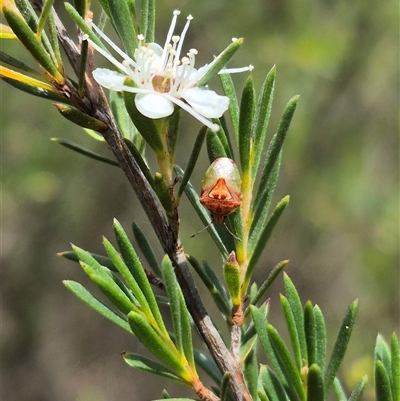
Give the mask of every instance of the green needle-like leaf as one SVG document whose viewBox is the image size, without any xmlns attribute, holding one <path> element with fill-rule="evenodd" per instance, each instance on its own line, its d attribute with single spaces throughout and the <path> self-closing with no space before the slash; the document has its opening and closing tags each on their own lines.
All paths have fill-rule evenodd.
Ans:
<svg viewBox="0 0 400 401">
<path fill-rule="evenodd" d="M 105 132 L 108 128 L 106 124 L 99 120 L 90 116 L 71 106 L 63 104 L 55 103 L 54 105 L 62 116 L 68 120 L 84 128 L 90 129 L 99 132 Z"/>
<path fill-rule="evenodd" d="M 367 378 L 366 374 L 358 383 L 351 394 L 351 395 L 348 400 L 349 401 L 357 401 L 361 399 L 361 396 L 363 392 L 368 381 Z"/>
<path fill-rule="evenodd" d="M 280 300 L 282 308 L 284 312 L 286 323 L 290 337 L 291 341 L 292 348 L 298 371 L 301 371 L 304 363 L 304 359 L 302 358 L 302 354 L 300 344 L 299 334 L 296 325 L 296 321 L 289 302 L 285 296 L 280 295 Z"/>
<path fill-rule="evenodd" d="M 136 282 L 139 286 L 146 299 L 148 304 L 161 332 L 167 333 L 159 308 L 150 284 L 139 259 L 125 232 L 119 222 L 114 218 L 114 230 L 119 248 L 124 261 L 132 274 Z"/>
<path fill-rule="evenodd" d="M 204 372 L 206 372 L 209 377 L 218 385 L 221 383 L 222 377 L 221 373 L 218 368 L 213 359 L 207 354 L 205 352 L 194 349 L 194 354 L 195 360 L 197 365 L 201 367 Z"/>
<path fill-rule="evenodd" d="M 72 18 L 79 28 L 84 34 L 88 35 L 91 40 L 100 47 L 104 49 L 106 51 L 108 51 L 97 35 L 94 34 L 92 30 L 87 24 L 85 20 L 79 13 L 70 3 L 66 2 L 64 4 L 66 10 L 70 16 Z"/>
<path fill-rule="evenodd" d="M 154 179 L 154 190 L 159 198 L 160 202 L 168 216 L 172 216 L 174 212 L 174 207 L 172 203 L 170 192 L 170 189 L 165 179 L 162 175 L 161 173 L 156 173 Z"/>
<path fill-rule="evenodd" d="M 338 401 L 347 401 L 347 397 L 341 384 L 338 378 L 335 378 L 333 382 L 333 389 L 335 393 L 336 397 Z"/>
<path fill-rule="evenodd" d="M 393 333 L 391 339 L 391 369 L 392 387 L 393 397 L 394 401 L 400 401 L 400 349 L 398 340 L 395 333 Z"/>
<path fill-rule="evenodd" d="M 80 145 L 70 141 L 62 138 L 51 138 L 51 140 L 56 142 L 65 147 L 90 158 L 110 165 L 119 167 L 119 163 L 114 160 L 108 158 L 98 154 L 88 149 L 83 147 Z"/>
<path fill-rule="evenodd" d="M 220 136 L 208 129 L 206 139 L 207 151 L 210 162 L 210 163 L 214 161 L 216 159 L 220 157 L 229 157 L 225 146 Z"/>
<path fill-rule="evenodd" d="M 101 265 L 106 267 L 111 270 L 115 272 L 118 271 L 114 264 L 112 263 L 111 259 L 102 255 L 99 255 L 94 253 L 90 253 L 91 256 Z M 61 256 L 67 259 L 75 262 L 79 262 L 79 259 L 77 255 L 74 251 L 65 251 L 57 254 L 59 256 Z"/>
<path fill-rule="evenodd" d="M 133 60 L 134 56 L 134 52 L 138 45 L 137 38 L 137 33 L 134 28 L 132 21 L 130 12 L 129 7 L 126 1 L 114 0 L 107 0 L 110 12 L 111 19 L 120 39 L 124 46 L 125 51 Z"/>
<path fill-rule="evenodd" d="M 231 123 L 232 125 L 235 141 L 237 143 L 239 143 L 239 106 L 237 98 L 233 81 L 230 74 L 219 74 L 219 76 L 225 96 L 229 97 L 229 110 L 228 108 Z"/>
<path fill-rule="evenodd" d="M 234 41 L 215 59 L 210 63 L 210 67 L 207 73 L 203 77 L 198 84 L 198 86 L 203 86 L 207 85 L 212 78 L 224 67 L 233 56 L 239 48 L 243 42 L 243 38 L 239 38 Z"/>
<path fill-rule="evenodd" d="M 327 393 L 337 373 L 339 367 L 344 357 L 354 324 L 356 315 L 358 308 L 358 299 L 349 306 L 338 334 L 332 353 L 325 375 L 325 392 Z"/>
<path fill-rule="evenodd" d="M 207 132 L 207 127 L 203 126 L 200 130 L 198 134 L 187 164 L 187 166 L 181 181 L 176 199 L 180 199 L 188 182 L 193 171 L 195 167 Z"/>
<path fill-rule="evenodd" d="M 240 108 L 239 127 L 239 141 L 238 145 L 242 172 L 243 185 L 252 185 L 250 167 L 250 159 L 252 156 L 252 133 L 255 108 L 255 91 L 252 77 L 250 75 L 243 90 Z M 245 182 L 247 176 L 249 180 Z"/>
<path fill-rule="evenodd" d="M 169 299 L 173 325 L 174 329 L 174 333 L 176 346 L 179 353 L 184 357 L 183 338 L 183 330 L 187 330 L 187 327 L 182 327 L 182 318 L 181 313 L 182 313 L 180 305 L 179 287 L 177 282 L 172 264 L 168 256 L 166 254 L 162 261 L 162 275 L 165 285 L 166 289 Z M 191 330 L 189 325 L 189 331 Z"/>
<path fill-rule="evenodd" d="M 253 400 L 257 400 L 258 380 L 258 364 L 256 352 L 256 348 L 254 346 L 244 361 L 243 370 L 244 376 L 246 380 L 247 386 L 251 395 Z"/>
<path fill-rule="evenodd" d="M 265 365 L 261 365 L 260 370 L 260 379 L 264 389 L 268 397 L 268 401 L 290 401 L 286 393 L 281 381 L 275 373 L 271 368 Z"/>
<path fill-rule="evenodd" d="M 314 306 L 315 328 L 316 333 L 315 354 L 315 362 L 321 369 L 323 371 L 325 370 L 326 356 L 327 337 L 324 317 L 319 307 L 316 305 Z"/>
<path fill-rule="evenodd" d="M 150 323 L 154 317 L 147 301 L 147 300 L 132 274 L 118 253 L 110 242 L 105 238 L 103 238 L 103 244 L 108 255 L 119 272 L 132 292 L 139 303 L 143 311 L 146 315 Z"/>
<path fill-rule="evenodd" d="M 189 262 L 193 267 L 209 291 L 221 313 L 226 317 L 230 317 L 231 310 L 230 306 L 227 300 L 224 296 L 224 292 L 220 291 L 214 282 L 213 279 L 201 265 L 193 256 L 189 255 L 188 254 L 187 258 Z"/>
<path fill-rule="evenodd" d="M 266 315 L 260 310 L 262 309 L 251 305 L 250 310 L 253 322 L 259 338 L 261 344 L 265 352 L 274 371 L 278 377 L 280 382 L 284 388 L 287 388 L 289 384 L 284 374 L 284 368 L 283 363 L 279 360 L 273 347 L 267 330 L 267 322 Z"/>
<path fill-rule="evenodd" d="M 126 363 L 130 366 L 136 369 L 149 373 L 164 377 L 170 380 L 178 381 L 179 382 L 185 384 L 185 383 L 181 378 L 177 376 L 171 371 L 166 368 L 162 365 L 143 356 L 133 353 L 127 352 L 123 352 L 122 355 Z"/>
<path fill-rule="evenodd" d="M 145 235 L 135 221 L 133 221 L 132 226 L 133 231 L 135 239 L 139 247 L 150 267 L 160 278 L 161 276 L 161 270 L 159 266 L 157 258 L 150 243 Z"/>
<path fill-rule="evenodd" d="M 307 381 L 307 401 L 325 401 L 324 388 L 324 384 L 323 373 L 319 367 L 315 364 L 313 364 L 308 368 Z"/>
<path fill-rule="evenodd" d="M 274 228 L 283 212 L 287 206 L 289 202 L 289 196 L 286 196 L 279 202 L 270 217 L 266 225 L 261 232 L 253 252 L 251 255 L 249 264 L 246 272 L 245 281 L 247 287 L 250 280 L 255 267 L 262 253 L 265 248 Z"/>
<path fill-rule="evenodd" d="M 305 306 L 304 311 L 304 324 L 305 334 L 307 349 L 307 357 L 308 367 L 316 363 L 316 334 L 315 319 L 313 307 L 311 301 L 308 301 Z"/>
<path fill-rule="evenodd" d="M 64 280 L 63 283 L 68 290 L 72 293 L 80 300 L 90 307 L 102 316 L 106 318 L 115 324 L 132 334 L 132 330 L 126 320 L 123 319 L 116 313 L 101 301 L 94 296 L 84 287 L 79 283 L 69 280 Z"/>
<path fill-rule="evenodd" d="M 18 12 L 10 7 L 3 7 L 3 13 L 9 25 L 18 38 L 39 64 L 59 83 L 63 83 L 64 79 L 58 70 L 52 59 L 46 51 L 41 43 L 28 25 Z"/>
<path fill-rule="evenodd" d="M 162 337 L 151 327 L 149 323 L 141 313 L 131 312 L 128 316 L 128 320 L 132 330 L 142 344 L 167 367 L 173 371 L 186 381 L 190 381 L 190 375 L 186 370 L 179 357 L 175 346 L 170 339 L 164 336 Z"/>
<path fill-rule="evenodd" d="M 292 400 L 305 400 L 305 395 L 303 386 L 300 374 L 292 360 L 288 349 L 285 344 L 282 338 L 277 331 L 272 325 L 268 324 L 267 327 L 268 334 L 272 345 L 275 351 L 277 356 L 280 360 L 284 369 L 284 373 L 286 377 L 289 384 L 288 392 L 290 390 L 290 395 Z"/>
<path fill-rule="evenodd" d="M 270 117 L 276 76 L 276 67 L 274 66 L 269 72 L 263 84 L 257 104 L 254 121 L 254 137 L 252 169 L 252 182 L 254 182 L 260 165 L 261 156 L 264 148 L 266 133 Z"/>
<path fill-rule="evenodd" d="M 285 272 L 283 276 L 284 283 L 285 295 L 287 299 L 294 318 L 297 335 L 299 341 L 300 349 L 301 360 L 307 360 L 307 348 L 305 336 L 304 325 L 304 317 L 302 304 L 298 293 L 292 281 Z"/>
<path fill-rule="evenodd" d="M 391 386 L 389 373 L 386 369 L 382 361 L 378 359 L 375 363 L 375 385 L 376 401 L 393 401 L 393 395 L 391 390 Z"/>
<path fill-rule="evenodd" d="M 106 269 L 101 267 L 98 269 L 94 269 L 87 264 L 81 261 L 80 263 L 84 271 L 105 296 L 124 314 L 128 314 L 128 313 L 136 308 L 134 304 L 128 296 L 104 271 L 101 271 Z"/>
<path fill-rule="evenodd" d="M 266 292 L 275 280 L 279 274 L 289 262 L 289 260 L 284 260 L 276 265 L 272 270 L 265 281 L 263 283 L 258 290 L 254 297 L 251 298 L 251 304 L 256 305 Z"/>
</svg>

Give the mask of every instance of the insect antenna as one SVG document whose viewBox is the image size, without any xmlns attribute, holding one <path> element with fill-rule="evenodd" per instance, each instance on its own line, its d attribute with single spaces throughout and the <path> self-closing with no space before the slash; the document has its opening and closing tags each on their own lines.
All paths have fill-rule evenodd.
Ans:
<svg viewBox="0 0 400 401">
<path fill-rule="evenodd" d="M 189 237 L 192 238 L 196 236 L 204 231 L 210 227 L 210 226 L 213 222 L 214 221 L 210 221 L 207 225 L 200 230 L 194 234 Z"/>
<path fill-rule="evenodd" d="M 228 232 L 231 234 L 234 239 L 240 242 L 241 242 L 241 239 L 234 234 L 229 228 L 227 224 L 226 224 L 224 220 L 223 224 Z"/>
</svg>

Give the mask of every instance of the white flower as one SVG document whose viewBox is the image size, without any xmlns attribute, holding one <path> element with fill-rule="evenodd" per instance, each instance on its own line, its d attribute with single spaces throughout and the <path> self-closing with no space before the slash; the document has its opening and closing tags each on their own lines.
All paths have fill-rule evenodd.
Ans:
<svg viewBox="0 0 400 401">
<path fill-rule="evenodd" d="M 219 56 L 210 63 L 198 69 L 194 69 L 195 57 L 198 51 L 192 48 L 185 56 L 181 57 L 181 52 L 184 39 L 192 18 L 191 14 L 187 18 L 187 22 L 180 37 L 173 35 L 179 11 L 174 11 L 173 17 L 164 48 L 156 43 L 144 43 L 144 35 L 138 35 L 139 44 L 134 54 L 134 60 L 119 48 L 97 27 L 93 24 L 95 30 L 103 40 L 109 44 L 124 60 L 121 62 L 90 40 L 86 34 L 84 38 L 100 53 L 119 69 L 122 73 L 102 68 L 94 69 L 93 74 L 94 79 L 101 85 L 111 90 L 136 93 L 135 104 L 140 113 L 149 118 L 154 119 L 163 118 L 171 115 L 174 110 L 174 105 L 181 107 L 205 125 L 214 131 L 218 131 L 219 126 L 208 119 L 221 117 L 228 108 L 229 98 L 225 96 L 221 96 L 205 87 L 196 86 L 210 69 L 218 60 Z M 253 66 L 229 70 L 221 70 L 220 73 L 251 71 Z M 134 87 L 123 84 L 128 76 L 134 83 Z"/>
</svg>

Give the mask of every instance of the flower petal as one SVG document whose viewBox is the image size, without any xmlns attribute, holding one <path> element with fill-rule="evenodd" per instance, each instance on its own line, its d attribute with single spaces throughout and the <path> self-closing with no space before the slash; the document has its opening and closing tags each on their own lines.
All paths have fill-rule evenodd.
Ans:
<svg viewBox="0 0 400 401">
<path fill-rule="evenodd" d="M 93 76 L 96 81 L 102 86 L 108 89 L 116 91 L 121 91 L 123 86 L 124 86 L 124 82 L 127 76 L 112 70 L 102 68 L 98 68 L 93 71 Z"/>
<path fill-rule="evenodd" d="M 225 96 L 220 96 L 215 92 L 205 88 L 196 87 L 188 89 L 182 94 L 182 98 L 184 98 L 192 107 L 196 111 L 203 116 L 207 118 L 216 118 L 221 117 L 224 112 L 228 109 L 229 103 L 229 98 Z"/>
<path fill-rule="evenodd" d="M 139 112 L 145 116 L 149 118 L 154 119 L 166 117 L 172 114 L 174 110 L 174 107 L 172 102 L 161 95 L 153 93 L 145 94 L 140 93 L 136 96 L 135 101 L 136 106 Z"/>
</svg>

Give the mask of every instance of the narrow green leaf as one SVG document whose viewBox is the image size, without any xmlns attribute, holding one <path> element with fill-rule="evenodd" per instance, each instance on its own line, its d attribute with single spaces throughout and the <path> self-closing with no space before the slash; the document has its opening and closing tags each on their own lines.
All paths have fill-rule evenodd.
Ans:
<svg viewBox="0 0 400 401">
<path fill-rule="evenodd" d="M 291 358 L 289 351 L 278 332 L 272 325 L 268 324 L 267 327 L 267 331 L 272 345 L 277 355 L 281 362 L 284 369 L 284 373 L 286 377 L 289 384 L 288 392 L 290 389 L 290 394 L 291 400 L 305 400 L 305 395 L 304 390 L 300 374 L 297 370 L 296 367 Z"/>
<path fill-rule="evenodd" d="M 359 381 L 348 400 L 349 401 L 357 401 L 361 399 L 361 396 L 363 392 L 368 381 L 366 374 L 365 377 L 364 375 L 360 381 Z"/>
<path fill-rule="evenodd" d="M 92 253 L 89 254 L 101 265 L 106 267 L 111 270 L 115 272 L 118 271 L 114 264 L 112 263 L 111 259 L 102 255 Z M 74 251 L 65 251 L 57 254 L 59 256 L 63 257 L 67 259 L 75 262 L 79 262 L 79 259 L 77 255 Z"/>
<path fill-rule="evenodd" d="M 332 353 L 325 375 L 325 392 L 327 393 L 337 373 L 339 367 L 344 357 L 354 324 L 356 315 L 358 308 L 358 300 L 355 300 L 349 307 L 347 311 L 338 334 Z"/>
<path fill-rule="evenodd" d="M 253 206 L 251 213 L 251 217 L 252 221 L 250 230 L 249 247 L 249 251 L 252 252 L 258 241 L 260 237 L 266 221 L 272 200 L 275 188 L 279 177 L 279 173 L 281 160 L 281 154 L 280 154 L 265 184 L 264 189 L 261 200 L 258 204 L 258 206 Z"/>
<path fill-rule="evenodd" d="M 289 401 L 288 395 L 286 393 L 282 382 L 271 368 L 265 365 L 261 365 L 260 370 L 260 379 L 264 389 L 268 397 L 268 400 L 273 401 Z"/>
<path fill-rule="evenodd" d="M 231 376 L 230 372 L 225 372 L 222 379 L 220 387 L 220 400 L 222 401 L 226 401 L 229 399 L 227 398 L 228 392 L 228 387 L 231 377 Z"/>
<path fill-rule="evenodd" d="M 70 16 L 72 18 L 79 28 L 84 34 L 88 35 L 91 40 L 100 47 L 106 51 L 108 51 L 97 35 L 94 34 L 92 30 L 87 24 L 84 18 L 82 18 L 78 11 L 69 3 L 65 1 L 64 5 L 66 10 Z M 98 1 L 101 2 L 101 0 Z"/>
<path fill-rule="evenodd" d="M 181 362 L 174 344 L 172 342 L 169 337 L 161 336 L 151 327 L 149 323 L 142 314 L 134 312 L 128 314 L 128 321 L 132 330 L 141 343 L 155 356 L 168 368 L 174 372 L 185 381 L 188 381 L 188 374 Z"/>
<path fill-rule="evenodd" d="M 164 209 L 167 215 L 170 216 L 174 213 L 174 206 L 173 206 L 171 198 L 170 189 L 165 179 L 162 175 L 161 173 L 156 173 L 154 177 L 154 190 L 156 193 L 158 197 L 160 202 Z"/>
<path fill-rule="evenodd" d="M 124 92 L 124 97 L 126 109 L 135 126 L 146 141 L 156 154 L 163 151 L 164 147 L 155 123 L 154 120 L 146 117 L 138 111 L 136 106 L 135 101 L 136 94 L 128 92 Z M 128 85 L 131 83 L 127 81 L 125 84 Z"/>
<path fill-rule="evenodd" d="M 304 312 L 304 324 L 305 334 L 307 349 L 307 357 L 308 367 L 316 363 L 316 334 L 315 319 L 313 307 L 311 301 L 307 301 L 305 305 Z M 322 367 L 318 367 L 319 369 Z"/>
<path fill-rule="evenodd" d="M 266 225 L 263 229 L 259 237 L 253 252 L 250 257 L 250 261 L 246 273 L 245 279 L 246 287 L 250 280 L 255 267 L 262 253 L 265 248 L 275 226 L 283 212 L 287 206 L 289 202 L 289 196 L 286 196 L 278 203 L 270 217 Z"/>
<path fill-rule="evenodd" d="M 131 300 L 126 294 L 111 278 L 104 274 L 101 274 L 101 265 L 100 269 L 95 271 L 92 267 L 85 263 L 81 261 L 80 263 L 84 271 L 105 296 L 124 314 L 127 314 L 131 311 L 135 309 L 135 306 Z"/>
<path fill-rule="evenodd" d="M 242 303 L 241 294 L 240 289 L 241 291 L 241 286 L 240 267 L 237 261 L 236 257 L 235 252 L 231 252 L 223 266 L 223 272 L 225 280 L 233 305 L 237 307 Z"/>
<path fill-rule="evenodd" d="M 130 11 L 128 5 L 126 1 L 114 0 L 107 0 L 110 12 L 111 19 L 120 39 L 121 39 L 126 53 L 134 60 L 134 52 L 138 45 L 137 38 L 137 33 L 135 31 L 132 21 Z"/>
<path fill-rule="evenodd" d="M 391 339 L 391 371 L 392 387 L 393 397 L 394 401 L 400 401 L 400 349 L 398 340 L 395 333 L 393 333 Z"/>
<path fill-rule="evenodd" d="M 11 66 L 28 73 L 37 77 L 44 81 L 46 78 L 45 74 L 36 70 L 25 63 L 4 52 L 0 49 L 0 61 Z"/>
<path fill-rule="evenodd" d="M 105 295 L 111 291 L 117 292 L 122 291 L 125 296 L 133 302 L 137 302 L 136 301 L 131 292 L 120 279 L 120 278 L 113 273 L 110 269 L 102 265 L 88 252 L 76 246 L 72 245 L 73 250 L 77 255 L 80 262 L 84 262 L 87 266 L 85 267 L 85 271 L 89 276 L 89 273 L 105 281 L 99 284 L 101 288 L 108 283 L 110 288 L 106 290 Z M 118 288 L 114 287 L 117 286 Z"/>
<path fill-rule="evenodd" d="M 220 81 L 225 95 L 229 98 L 229 109 L 228 109 L 231 122 L 234 134 L 235 142 L 239 144 L 239 106 L 237 98 L 233 81 L 230 74 L 219 74 Z"/>
<path fill-rule="evenodd" d="M 126 264 L 140 288 L 148 303 L 152 313 L 160 329 L 163 333 L 167 333 L 166 329 L 153 292 L 151 286 L 145 273 L 142 265 L 133 247 L 121 225 L 115 218 L 114 221 L 114 233 L 115 233 L 119 249 Z"/>
<path fill-rule="evenodd" d="M 252 133 L 255 109 L 255 91 L 252 76 L 249 76 L 244 87 L 241 100 L 239 123 L 239 141 L 238 145 L 242 172 L 243 177 L 251 177 L 251 172 L 250 159 L 252 156 Z M 253 182 L 249 179 L 249 186 Z"/>
<path fill-rule="evenodd" d="M 90 307 L 102 316 L 114 323 L 128 332 L 132 334 L 132 330 L 126 320 L 123 319 L 116 313 L 101 301 L 90 293 L 87 289 L 77 282 L 69 280 L 64 280 L 63 282 L 64 286 L 80 300 Z"/>
<path fill-rule="evenodd" d="M 246 380 L 247 386 L 250 394 L 253 400 L 257 400 L 258 384 L 258 364 L 256 352 L 256 348 L 252 348 L 250 352 L 244 362 L 243 369 L 244 376 Z"/>
<path fill-rule="evenodd" d="M 34 96 L 42 98 L 53 101 L 60 102 L 68 103 L 69 101 L 58 93 L 55 89 L 53 90 L 47 89 L 40 86 L 31 85 L 25 82 L 19 81 L 21 80 L 5 77 L 1 77 L 2 80 L 17 89 L 24 92 Z"/>
<path fill-rule="evenodd" d="M 39 17 L 38 25 L 36 35 L 37 33 L 38 39 L 40 39 L 45 26 L 46 22 L 47 21 L 53 5 L 54 1 L 55 0 L 45 0 L 43 4 L 41 13 Z"/>
<path fill-rule="evenodd" d="M 221 140 L 220 136 L 210 130 L 207 130 L 206 140 L 207 150 L 208 155 L 210 162 L 211 162 L 220 157 L 229 157 L 226 151 L 224 144 Z"/>
<path fill-rule="evenodd" d="M 182 338 L 183 334 L 182 319 L 181 314 L 182 312 L 180 306 L 179 288 L 178 283 L 176 279 L 173 267 L 168 255 L 165 255 L 162 261 L 162 275 L 165 285 L 166 289 L 169 299 L 173 325 L 176 347 L 181 356 L 184 357 L 183 340 Z"/>
<path fill-rule="evenodd" d="M 275 280 L 279 274 L 285 267 L 289 262 L 289 260 L 286 260 L 279 262 L 271 271 L 267 278 L 260 287 L 254 296 L 255 297 L 251 297 L 251 304 L 256 305 L 266 292 Z"/>
<path fill-rule="evenodd" d="M 168 125 L 166 138 L 167 142 L 167 144 L 170 156 L 170 160 L 175 160 L 176 152 L 176 146 L 178 139 L 179 134 L 180 118 L 180 110 L 178 107 L 174 112 L 168 119 Z"/>
<path fill-rule="evenodd" d="M 72 106 L 67 105 L 58 103 L 55 103 L 54 105 L 62 116 L 68 120 L 84 128 L 94 130 L 101 133 L 107 131 L 108 127 L 105 123 L 82 112 L 76 108 Z"/>
<path fill-rule="evenodd" d="M 152 312 L 147 300 L 138 284 L 136 282 L 131 272 L 128 268 L 124 262 L 121 257 L 111 243 L 103 236 L 103 245 L 108 255 L 119 272 L 136 298 L 140 305 L 144 313 L 147 317 L 150 322 L 154 319 Z"/>
<path fill-rule="evenodd" d="M 82 18 L 85 18 L 86 14 L 87 0 L 74 0 L 75 9 L 76 9 L 79 14 Z"/>
<path fill-rule="evenodd" d="M 189 315 L 187 307 L 182 291 L 179 291 L 179 295 L 181 315 L 181 321 L 183 346 L 184 354 L 189 364 L 189 365 L 193 372 L 196 372 L 196 368 L 194 354 L 192 335 L 191 319 Z"/>
<path fill-rule="evenodd" d="M 199 197 L 196 191 L 193 187 L 189 181 L 184 190 L 185 193 L 204 225 L 208 225 L 210 221 L 210 218 L 206 210 L 199 201 Z M 228 252 L 219 234 L 215 228 L 216 227 L 212 224 L 208 227 L 208 231 L 221 253 L 223 258 L 225 258 L 228 256 Z M 184 172 L 179 166 L 175 165 L 174 170 L 178 177 L 182 179 Z"/>
<path fill-rule="evenodd" d="M 304 359 L 302 358 L 302 354 L 300 344 L 299 334 L 297 330 L 295 318 L 289 302 L 286 297 L 281 294 L 280 299 L 281 305 L 284 312 L 286 323 L 290 337 L 295 360 L 298 371 L 301 371 L 304 363 Z"/>
<path fill-rule="evenodd" d="M 297 332 L 297 336 L 299 340 L 301 360 L 307 360 L 307 348 L 305 336 L 304 325 L 304 317 L 302 304 L 298 293 L 292 281 L 285 272 L 283 275 L 285 294 L 287 299 L 294 317 L 295 325 Z"/>
<path fill-rule="evenodd" d="M 253 330 L 250 331 L 254 333 L 253 337 L 248 338 L 245 342 L 244 337 L 242 340 L 242 344 L 239 351 L 239 359 L 242 366 L 246 361 L 250 354 L 255 348 L 256 350 L 257 334 L 253 326 Z"/>
<path fill-rule="evenodd" d="M 382 335 L 378 334 L 377 338 L 374 352 L 375 360 L 380 360 L 383 364 L 385 368 L 388 372 L 391 372 L 391 352 L 389 346 L 382 336 Z"/>
<path fill-rule="evenodd" d="M 316 333 L 315 356 L 315 360 L 316 364 L 320 367 L 322 371 L 325 371 L 326 356 L 327 338 L 325 323 L 324 317 L 318 305 L 314 305 L 315 329 Z"/>
<path fill-rule="evenodd" d="M 35 34 L 18 12 L 14 11 L 11 7 L 3 7 L 3 14 L 11 28 L 21 42 L 31 54 L 39 63 L 56 81 L 60 83 L 64 82 L 64 79 L 58 70 L 52 59 L 43 47 L 42 43 L 37 38 Z"/>
<path fill-rule="evenodd" d="M 205 270 L 196 259 L 192 256 L 188 254 L 187 258 L 189 262 L 195 270 L 209 291 L 215 302 L 217 306 L 220 311 L 224 316 L 229 317 L 231 313 L 229 303 L 213 282 L 212 280 Z"/>
<path fill-rule="evenodd" d="M 279 171 L 279 167 L 282 148 L 294 113 L 298 102 L 298 96 L 291 98 L 285 108 L 277 131 L 270 143 L 267 151 L 266 160 L 261 176 L 261 179 L 254 200 L 254 211 L 252 231 L 256 230 L 256 225 L 259 224 L 263 225 L 268 211 L 269 203 L 265 202 L 271 197 L 275 187 Z M 261 220 L 261 224 L 257 222 Z"/>
<path fill-rule="evenodd" d="M 80 145 L 70 141 L 62 138 L 51 138 L 52 141 L 56 142 L 65 147 L 90 158 L 110 165 L 119 167 L 119 163 L 114 160 L 108 158 L 98 154 L 88 149 L 83 147 Z"/>
<path fill-rule="evenodd" d="M 152 188 L 154 188 L 154 180 L 148 167 L 140 152 L 136 146 L 129 140 L 125 138 L 124 141 L 129 149 L 130 152 L 132 156 L 135 160 L 143 174 L 146 178 Z"/>
<path fill-rule="evenodd" d="M 313 365 L 309 366 L 307 377 L 307 401 L 325 401 L 323 372 L 321 370 L 316 364 L 311 364 Z"/>
<path fill-rule="evenodd" d="M 389 374 L 386 369 L 382 361 L 378 359 L 375 363 L 375 385 L 376 401 L 393 401 L 393 396 L 392 394 Z"/>
<path fill-rule="evenodd" d="M 132 227 L 135 239 L 139 247 L 150 267 L 160 278 L 161 276 L 161 270 L 159 266 L 157 258 L 150 243 L 145 235 L 135 221 L 132 222 Z"/>
<path fill-rule="evenodd" d="M 254 182 L 260 165 L 261 156 L 264 148 L 266 133 L 270 117 L 272 105 L 275 82 L 276 74 L 276 66 L 273 66 L 269 72 L 263 84 L 257 104 L 254 121 L 254 137 L 252 169 L 252 182 Z"/>
<path fill-rule="evenodd" d="M 195 167 L 207 132 L 207 127 L 203 126 L 200 130 L 198 134 L 187 164 L 186 169 L 182 178 L 179 188 L 177 196 L 178 201 L 180 199 Z"/>
<path fill-rule="evenodd" d="M 212 78 L 222 69 L 233 56 L 239 48 L 243 42 L 243 38 L 239 38 L 234 41 L 222 52 L 210 63 L 210 67 L 208 71 L 202 78 L 199 82 L 197 86 L 203 86 L 207 85 Z"/>
<path fill-rule="evenodd" d="M 123 352 L 122 355 L 126 363 L 130 366 L 136 369 L 149 373 L 164 377 L 170 380 L 178 381 L 183 384 L 186 384 L 180 377 L 176 376 L 173 372 L 166 368 L 162 365 L 143 356 L 133 353 L 127 352 Z"/>
<path fill-rule="evenodd" d="M 109 101 L 112 113 L 123 137 L 126 138 L 133 143 L 134 141 L 134 137 L 138 134 L 136 129 L 126 109 L 125 104 L 124 98 L 120 92 L 114 91 L 109 91 Z"/>
<path fill-rule="evenodd" d="M 194 357 L 197 365 L 201 367 L 203 371 L 207 373 L 209 377 L 213 379 L 214 382 L 218 385 L 221 383 L 222 377 L 221 373 L 218 368 L 214 361 L 209 355 L 202 351 L 196 350 L 195 348 L 194 353 Z"/>
<path fill-rule="evenodd" d="M 344 391 L 338 378 L 335 377 L 334 381 L 333 382 L 333 389 L 338 400 L 339 401 L 347 401 L 347 397 Z"/>
<path fill-rule="evenodd" d="M 271 365 L 283 386 L 287 389 L 288 382 L 283 372 L 284 371 L 284 367 L 281 361 L 277 357 L 276 353 L 272 346 L 268 333 L 267 328 L 267 322 L 266 315 L 260 309 L 252 305 L 250 307 L 250 311 L 254 325 L 258 335 L 259 339 L 264 351 L 268 358 Z"/>
</svg>

